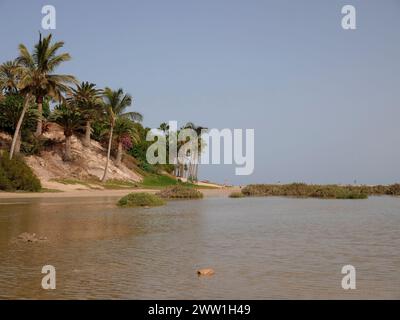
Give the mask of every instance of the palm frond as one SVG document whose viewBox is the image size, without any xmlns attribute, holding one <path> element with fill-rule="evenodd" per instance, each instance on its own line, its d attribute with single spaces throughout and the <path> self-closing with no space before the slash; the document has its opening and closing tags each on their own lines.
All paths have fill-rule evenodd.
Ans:
<svg viewBox="0 0 400 320">
<path fill-rule="evenodd" d="M 120 117 L 123 117 L 131 119 L 133 121 L 139 122 L 143 121 L 143 115 L 138 112 L 128 112 L 121 114 Z"/>
</svg>

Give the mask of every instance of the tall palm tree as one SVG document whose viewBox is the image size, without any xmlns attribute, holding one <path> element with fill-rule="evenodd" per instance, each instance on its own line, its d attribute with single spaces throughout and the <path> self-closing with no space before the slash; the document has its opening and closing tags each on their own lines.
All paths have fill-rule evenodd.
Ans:
<svg viewBox="0 0 400 320">
<path fill-rule="evenodd" d="M 134 122 L 130 119 L 126 117 L 118 117 L 115 122 L 114 133 L 116 140 L 117 144 L 116 167 L 121 165 L 123 150 L 123 140 L 128 138 L 129 142 L 136 143 L 140 140 L 139 135 L 136 127 Z"/>
<path fill-rule="evenodd" d="M 69 53 L 64 53 L 60 55 L 56 55 L 57 50 L 64 46 L 64 42 L 58 42 L 52 45 L 51 42 L 52 36 L 51 34 L 42 40 L 41 34 L 38 44 L 36 44 L 32 54 L 28 50 L 22 43 L 19 47 L 20 55 L 16 60 L 18 64 L 17 73 L 19 77 L 18 86 L 20 93 L 24 95 L 24 106 L 21 113 L 20 118 L 17 124 L 13 138 L 10 151 L 10 159 L 12 159 L 14 153 L 15 147 L 24 117 L 32 99 L 35 98 L 38 105 L 39 121 L 38 119 L 36 134 L 41 134 L 42 128 L 42 119 L 43 97 L 46 95 L 54 99 L 59 100 L 63 100 L 63 93 L 68 92 L 69 90 L 68 84 L 77 82 L 74 76 L 68 75 L 53 74 L 53 72 L 62 62 L 70 60 Z"/>
<path fill-rule="evenodd" d="M 83 145 L 90 148 L 91 140 L 91 122 L 98 118 L 102 111 L 102 103 L 101 90 L 96 88 L 95 84 L 87 82 L 83 82 L 75 87 L 72 91 L 71 101 L 80 110 L 85 122 L 85 137 L 83 141 Z"/>
<path fill-rule="evenodd" d="M 109 88 L 105 88 L 103 93 L 104 97 L 104 105 L 108 120 L 110 128 L 109 135 L 109 140 L 107 154 L 107 158 L 103 176 L 101 180 L 104 182 L 106 180 L 111 151 L 112 142 L 113 138 L 113 133 L 115 125 L 117 118 L 122 117 L 128 118 L 134 121 L 142 121 L 142 114 L 135 112 L 126 112 L 126 110 L 132 103 L 132 98 L 129 94 L 125 94 L 121 88 L 115 91 Z"/>
<path fill-rule="evenodd" d="M 11 161 L 16 149 L 18 151 L 21 140 L 21 134 L 20 130 L 24 119 L 25 114 L 31 104 L 31 95 L 29 91 L 23 92 L 20 91 L 21 84 L 22 68 L 17 59 L 2 64 L 0 68 L 0 92 L 2 96 L 0 100 L 5 100 L 3 94 L 17 93 L 24 94 L 23 108 L 22 109 L 17 122 L 15 126 L 15 129 L 11 145 L 9 157 Z"/>
<path fill-rule="evenodd" d="M 72 104 L 67 102 L 63 104 L 56 106 L 51 116 L 50 115 L 51 120 L 63 127 L 65 138 L 65 146 L 64 161 L 72 161 L 71 139 L 73 134 L 82 124 L 82 116 L 78 108 L 77 108 Z"/>
<path fill-rule="evenodd" d="M 53 73 L 58 66 L 64 62 L 69 61 L 71 58 L 68 53 L 57 54 L 57 51 L 65 45 L 63 41 L 51 43 L 52 39 L 51 34 L 44 38 L 40 34 L 39 41 L 35 46 L 32 55 L 22 43 L 19 46 L 20 55 L 17 59 L 18 63 L 22 65 L 25 70 L 21 79 L 22 85 L 29 90 L 36 100 L 40 117 L 37 123 L 35 135 L 38 136 L 42 134 L 42 121 L 43 100 L 46 95 L 60 102 L 63 98 L 63 93 L 68 92 L 70 84 L 76 83 L 75 77 L 71 75 L 57 74 Z"/>
<path fill-rule="evenodd" d="M 18 94 L 18 87 L 20 72 L 20 68 L 17 61 L 15 60 L 13 61 L 8 61 L 0 65 L 0 102 L 4 102 L 6 99 L 6 95 L 13 94 Z M 13 152 L 13 154 L 15 149 L 19 153 L 20 146 L 21 140 L 20 130 L 15 137 Z M 15 122 L 15 127 L 17 127 L 18 120 L 16 124 Z M 4 118 L 4 111 L 2 115 Z M 2 120 L 3 124 L 5 119 Z M 8 110 L 8 105 L 6 109 Z M 22 125 L 22 121 L 21 123 L 20 127 Z M 15 108 L 12 109 L 15 110 Z"/>
</svg>

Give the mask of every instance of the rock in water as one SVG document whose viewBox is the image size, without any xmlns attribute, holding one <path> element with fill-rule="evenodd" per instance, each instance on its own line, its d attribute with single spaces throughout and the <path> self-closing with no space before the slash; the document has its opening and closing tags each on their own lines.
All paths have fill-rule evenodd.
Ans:
<svg viewBox="0 0 400 320">
<path fill-rule="evenodd" d="M 19 241 L 24 242 L 29 242 L 46 241 L 47 239 L 47 237 L 40 237 L 38 238 L 35 233 L 30 234 L 30 233 L 25 232 L 21 234 L 17 237 L 18 242 Z"/>
<path fill-rule="evenodd" d="M 18 239 L 24 242 L 33 242 L 37 241 L 36 234 L 34 233 L 30 234 L 30 233 L 25 232 L 21 234 L 18 237 Z"/>
<path fill-rule="evenodd" d="M 199 269 L 197 272 L 198 275 L 201 276 L 211 276 L 215 274 L 215 271 L 213 269 L 209 268 L 204 268 L 206 269 Z"/>
</svg>

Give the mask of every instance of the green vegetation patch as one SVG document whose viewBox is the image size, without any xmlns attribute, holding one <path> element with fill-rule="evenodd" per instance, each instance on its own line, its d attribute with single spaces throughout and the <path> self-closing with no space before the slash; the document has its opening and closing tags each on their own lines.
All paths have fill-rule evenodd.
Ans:
<svg viewBox="0 0 400 320">
<path fill-rule="evenodd" d="M 108 180 L 103 183 L 97 178 L 91 178 L 86 180 L 82 180 L 70 178 L 66 178 L 62 179 L 53 179 L 53 181 L 67 185 L 81 185 L 86 187 L 90 189 L 98 190 L 105 189 L 126 189 L 137 188 L 138 184 L 134 182 L 125 180 L 111 179 Z"/>
<path fill-rule="evenodd" d="M 124 189 L 137 188 L 138 186 L 139 185 L 131 181 L 120 180 L 114 179 L 110 179 L 101 184 L 105 189 Z"/>
<path fill-rule="evenodd" d="M 42 188 L 40 192 L 43 193 L 62 193 L 63 191 L 61 190 L 49 188 Z"/>
<path fill-rule="evenodd" d="M 157 175 L 153 174 L 144 177 L 142 182 L 142 186 L 147 187 L 164 187 L 176 185 L 179 184 L 177 180 L 171 177 L 164 175 Z"/>
<path fill-rule="evenodd" d="M 25 162 L 22 157 L 18 156 L 14 156 L 13 160 L 9 160 L 9 156 L 8 152 L 3 152 L 0 156 L 0 190 L 7 191 L 18 191 L 39 192 L 41 189 L 41 185 L 40 181 L 36 176 L 31 169 Z"/>
<path fill-rule="evenodd" d="M 148 193 L 140 192 L 142 193 L 131 193 L 121 198 L 118 202 L 118 206 L 125 207 L 145 207 L 160 206 L 165 204 L 165 201 L 156 195 Z"/>
<path fill-rule="evenodd" d="M 166 199 L 198 199 L 203 198 L 203 193 L 193 188 L 188 187 L 179 185 L 168 187 L 158 193 L 159 196 Z"/>
<path fill-rule="evenodd" d="M 210 186 L 203 186 L 188 182 L 183 182 L 178 178 L 176 179 L 167 175 L 153 174 L 148 175 L 144 176 L 143 180 L 140 184 L 140 187 L 144 188 L 157 189 L 162 189 L 173 186 L 181 186 L 189 188 L 200 189 L 216 189 L 216 187 Z"/>
<path fill-rule="evenodd" d="M 279 185 L 263 184 L 247 185 L 241 192 L 246 196 L 278 196 L 301 197 L 306 197 L 328 199 L 364 199 L 368 198 L 368 195 L 372 195 L 373 190 L 363 186 L 349 186 L 327 185 L 309 185 L 302 183 L 295 183 L 291 184 Z"/>
</svg>

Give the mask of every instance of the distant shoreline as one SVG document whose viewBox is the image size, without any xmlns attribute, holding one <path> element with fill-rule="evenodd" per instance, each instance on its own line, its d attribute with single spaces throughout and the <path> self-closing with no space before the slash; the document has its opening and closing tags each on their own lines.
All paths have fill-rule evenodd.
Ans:
<svg viewBox="0 0 400 320">
<path fill-rule="evenodd" d="M 360 186 L 348 185 L 310 185 L 299 183 L 295 183 L 283 185 L 264 184 L 248 185 L 244 187 L 236 186 L 220 186 L 210 183 L 199 184 L 197 189 L 202 192 L 205 197 L 231 197 L 235 198 L 239 197 L 279 197 L 329 199 L 365 199 L 369 196 L 400 196 L 400 184 L 388 185 L 364 185 Z M 105 198 L 109 197 L 114 198 L 122 197 L 130 193 L 158 193 L 164 186 L 139 187 L 133 188 L 129 187 L 114 189 L 95 189 L 87 188 L 83 185 L 65 185 L 58 183 L 55 185 L 47 185 L 50 186 L 62 187 L 58 189 L 45 189 L 41 192 L 0 192 L 0 200 L 15 199 L 46 199 L 69 198 Z M 210 186 L 219 186 L 213 188 Z"/>
</svg>

